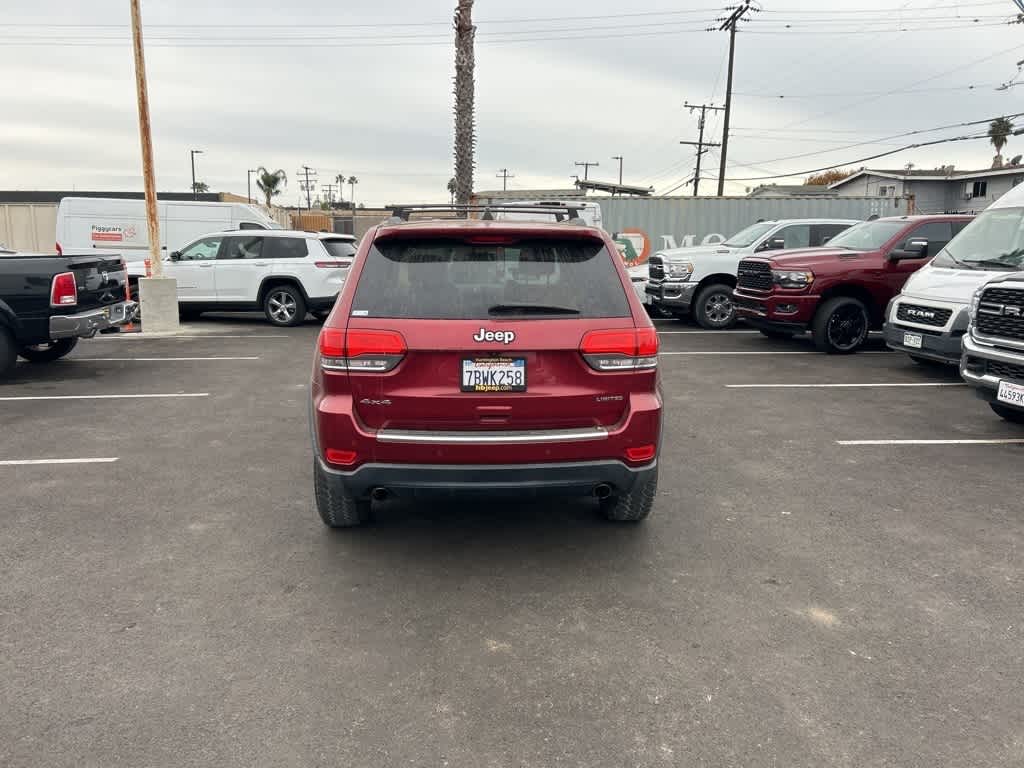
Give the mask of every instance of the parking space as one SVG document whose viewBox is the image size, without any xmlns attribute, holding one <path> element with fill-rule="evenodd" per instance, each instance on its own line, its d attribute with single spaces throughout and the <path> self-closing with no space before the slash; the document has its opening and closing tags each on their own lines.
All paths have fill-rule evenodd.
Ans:
<svg viewBox="0 0 1024 768">
<path fill-rule="evenodd" d="M 819 356 L 807 340 L 772 341 L 746 329 L 712 334 L 673 320 L 658 322 L 666 416 L 660 491 L 653 518 L 638 527 L 605 525 L 589 503 L 386 503 L 366 529 L 329 533 L 314 511 L 306 395 L 317 322 L 280 332 L 252 318 L 216 317 L 193 324 L 185 338 L 112 337 L 82 343 L 69 357 L 47 368 L 24 365 L 0 389 L 0 553 L 0 619 L 9 626 L 0 658 L 1 765 L 339 765 L 938 766 L 1016 765 L 1024 761 L 1019 720 L 1023 526 L 1017 484 L 1024 432 L 995 417 L 949 369 L 920 367 L 873 339 L 865 355 Z"/>
</svg>

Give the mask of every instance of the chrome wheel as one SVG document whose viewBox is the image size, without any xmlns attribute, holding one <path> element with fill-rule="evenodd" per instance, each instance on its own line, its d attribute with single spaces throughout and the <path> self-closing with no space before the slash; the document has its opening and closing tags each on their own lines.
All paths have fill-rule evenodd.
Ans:
<svg viewBox="0 0 1024 768">
<path fill-rule="evenodd" d="M 267 303 L 268 312 L 274 321 L 283 324 L 289 324 L 293 322 L 297 313 L 297 302 L 290 292 L 281 290 L 271 292 L 268 298 Z"/>
<path fill-rule="evenodd" d="M 722 325 L 731 321 L 734 313 L 734 308 L 731 299 L 727 294 L 721 293 L 715 293 L 708 297 L 704 306 L 704 311 L 707 318 L 710 322 L 716 325 Z"/>
</svg>

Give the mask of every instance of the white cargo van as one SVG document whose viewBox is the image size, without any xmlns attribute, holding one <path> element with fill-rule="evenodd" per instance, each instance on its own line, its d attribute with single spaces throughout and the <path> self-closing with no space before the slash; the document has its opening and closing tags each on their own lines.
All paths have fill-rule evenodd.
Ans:
<svg viewBox="0 0 1024 768">
<path fill-rule="evenodd" d="M 885 341 L 890 348 L 907 353 L 915 362 L 936 361 L 955 365 L 961 362 L 962 345 L 970 321 L 969 312 L 972 298 L 981 287 L 997 276 L 1024 270 L 1024 183 L 1012 189 L 992 204 L 936 254 L 934 259 L 910 276 L 899 295 L 888 305 L 884 327 Z"/>
<path fill-rule="evenodd" d="M 129 276 L 136 277 L 145 274 L 144 260 L 150 256 L 145 200 L 67 197 L 59 203 L 56 227 L 56 243 L 58 252 L 69 255 L 83 255 L 99 252 L 121 254 L 129 267 Z M 161 252 L 164 256 L 185 246 L 203 235 L 221 231 L 253 229 L 257 230 L 282 229 L 280 225 L 255 206 L 239 203 L 205 202 L 193 201 L 171 202 L 157 201 L 160 224 Z"/>
</svg>

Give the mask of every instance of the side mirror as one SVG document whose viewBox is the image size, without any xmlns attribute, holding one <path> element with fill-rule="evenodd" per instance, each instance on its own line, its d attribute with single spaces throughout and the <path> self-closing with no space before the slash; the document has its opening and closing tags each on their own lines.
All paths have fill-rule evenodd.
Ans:
<svg viewBox="0 0 1024 768">
<path fill-rule="evenodd" d="M 777 238 L 772 238 L 769 242 L 768 248 L 771 250 L 785 249 L 786 245 L 785 237 L 775 237 Z"/>
<path fill-rule="evenodd" d="M 181 251 L 174 251 L 170 253 L 169 257 L 171 261 L 179 261 L 181 257 Z"/>
<path fill-rule="evenodd" d="M 889 256 L 890 260 L 895 261 L 924 258 L 928 253 L 928 241 L 923 239 L 916 239 L 910 241 L 905 244 L 904 248 L 893 250 Z"/>
</svg>

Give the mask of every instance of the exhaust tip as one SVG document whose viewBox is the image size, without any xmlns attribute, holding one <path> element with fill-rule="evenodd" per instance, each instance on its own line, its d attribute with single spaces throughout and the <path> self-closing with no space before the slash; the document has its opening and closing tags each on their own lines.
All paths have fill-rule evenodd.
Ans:
<svg viewBox="0 0 1024 768">
<path fill-rule="evenodd" d="M 594 486 L 593 494 L 597 499 L 601 500 L 609 498 L 612 494 L 612 489 L 610 485 L 604 483 Z"/>
<path fill-rule="evenodd" d="M 372 490 L 370 495 L 372 500 L 377 501 L 383 501 L 387 499 L 390 495 L 389 491 L 385 488 L 381 487 L 377 487 Z"/>
</svg>

